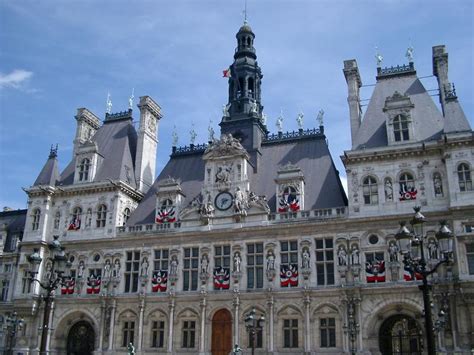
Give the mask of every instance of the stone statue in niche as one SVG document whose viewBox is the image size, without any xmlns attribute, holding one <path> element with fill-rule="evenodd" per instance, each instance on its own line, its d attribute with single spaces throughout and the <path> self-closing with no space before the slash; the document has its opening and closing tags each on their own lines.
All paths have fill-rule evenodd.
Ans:
<svg viewBox="0 0 474 355">
<path fill-rule="evenodd" d="M 307 248 L 304 248 L 302 254 L 302 268 L 305 269 L 309 269 L 310 267 L 310 255 Z"/>
<path fill-rule="evenodd" d="M 215 181 L 219 183 L 226 183 L 230 182 L 230 179 L 232 168 L 231 166 L 224 165 L 218 167 L 218 170 L 215 177 Z"/>
<path fill-rule="evenodd" d="M 275 256 L 272 250 L 270 250 L 267 255 L 267 260 L 266 269 L 269 271 L 271 271 L 275 270 Z"/>
<path fill-rule="evenodd" d="M 395 242 L 393 240 L 391 243 L 390 241 L 389 247 L 388 249 L 390 262 L 397 262 L 398 260 L 398 248 Z"/>
<path fill-rule="evenodd" d="M 234 272 L 239 273 L 241 272 L 241 257 L 239 252 L 236 252 L 234 255 Z"/>
<path fill-rule="evenodd" d="M 438 248 L 436 242 L 435 243 L 434 239 L 430 239 L 428 243 L 428 247 L 429 255 L 430 259 L 434 259 L 434 260 L 438 259 Z"/>
<path fill-rule="evenodd" d="M 141 277 L 147 277 L 148 275 L 148 270 L 149 264 L 147 256 L 146 258 L 145 256 L 142 260 L 140 274 Z"/>
<path fill-rule="evenodd" d="M 443 196 L 443 192 L 441 176 L 437 173 L 438 174 L 435 174 L 433 178 L 434 192 L 436 197 L 441 197 Z"/>
<path fill-rule="evenodd" d="M 205 254 L 202 256 L 201 263 L 201 273 L 206 274 L 208 273 L 209 262 L 207 254 Z"/>
<path fill-rule="evenodd" d="M 109 279 L 111 275 L 111 264 L 110 259 L 106 259 L 104 267 L 104 279 Z"/>
<path fill-rule="evenodd" d="M 246 205 L 245 196 L 244 194 L 239 187 L 237 187 L 235 192 L 234 203 L 234 212 L 238 214 L 245 215 L 246 213 Z"/>
<path fill-rule="evenodd" d="M 360 258 L 358 246 L 354 244 L 352 247 L 351 252 L 351 264 L 354 265 L 360 265 Z"/>
<path fill-rule="evenodd" d="M 338 250 L 337 254 L 338 258 L 338 264 L 341 266 L 346 266 L 347 264 L 347 253 L 345 247 L 341 245 Z"/>
<path fill-rule="evenodd" d="M 385 201 L 393 201 L 393 187 L 391 179 L 387 178 L 386 177 L 384 184 Z"/>
<path fill-rule="evenodd" d="M 114 265 L 112 273 L 112 277 L 115 278 L 119 278 L 120 276 L 120 260 L 118 259 L 116 259 L 114 263 Z"/>
<path fill-rule="evenodd" d="M 84 277 L 84 273 L 85 269 L 84 261 L 81 260 L 79 263 L 78 268 L 78 272 L 77 276 L 78 278 L 82 278 Z"/>
<path fill-rule="evenodd" d="M 170 263 L 170 275 L 173 276 L 177 276 L 178 261 L 176 255 L 174 255 Z"/>
</svg>

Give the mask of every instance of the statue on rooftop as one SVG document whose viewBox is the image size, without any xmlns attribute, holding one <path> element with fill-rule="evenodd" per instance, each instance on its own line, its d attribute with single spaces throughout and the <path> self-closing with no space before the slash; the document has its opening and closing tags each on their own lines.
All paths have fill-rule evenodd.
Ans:
<svg viewBox="0 0 474 355">
<path fill-rule="evenodd" d="M 178 140 L 178 135 L 176 130 L 176 126 L 175 125 L 173 130 L 172 137 L 172 146 L 175 147 L 177 146 Z"/>
<path fill-rule="evenodd" d="M 378 48 L 379 47 L 375 47 L 376 49 L 376 54 L 375 56 L 377 64 L 377 67 L 381 67 L 381 64 L 383 60 L 383 56 L 379 53 Z"/>
<path fill-rule="evenodd" d="M 406 56 L 410 64 L 411 63 L 413 62 L 413 56 L 414 48 L 410 45 L 407 49 L 405 56 Z"/>
<path fill-rule="evenodd" d="M 325 111 L 322 109 L 320 109 L 318 113 L 317 118 L 316 118 L 319 124 L 319 126 L 323 126 L 324 121 L 323 123 L 324 115 Z"/>
<path fill-rule="evenodd" d="M 302 112 L 298 113 L 296 121 L 297 121 L 298 127 L 299 129 L 303 129 L 303 122 L 304 114 L 305 113 Z"/>
</svg>

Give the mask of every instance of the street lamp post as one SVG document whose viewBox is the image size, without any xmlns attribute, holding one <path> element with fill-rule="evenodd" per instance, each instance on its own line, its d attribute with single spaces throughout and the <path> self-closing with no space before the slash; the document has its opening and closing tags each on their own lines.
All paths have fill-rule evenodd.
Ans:
<svg viewBox="0 0 474 355">
<path fill-rule="evenodd" d="M 428 355 L 436 355 L 436 350 L 433 321 L 431 309 L 430 292 L 431 287 L 428 283 L 428 276 L 435 272 L 441 264 L 452 262 L 453 248 L 453 236 L 445 221 L 439 223 L 442 225 L 436 235 L 439 250 L 441 253 L 441 260 L 428 270 L 425 255 L 424 243 L 427 237 L 423 234 L 423 225 L 425 221 L 425 217 L 421 214 L 420 207 L 414 207 L 415 214 L 410 223 L 412 227 L 411 232 L 407 227 L 405 222 L 401 222 L 399 231 L 395 236 L 398 243 L 399 250 L 403 257 L 403 261 L 404 265 L 415 273 L 421 275 L 422 283 L 420 286 L 423 296 L 425 327 L 427 342 Z"/>
<path fill-rule="evenodd" d="M 5 322 L 4 327 L 7 333 L 7 342 L 6 351 L 3 353 L 7 355 L 13 354 L 13 349 L 16 344 L 16 340 L 17 332 L 22 330 L 24 323 L 24 319 L 18 317 L 17 312 L 13 312 L 13 313 L 5 318 Z"/>
<path fill-rule="evenodd" d="M 255 308 L 253 308 L 245 317 L 244 321 L 246 326 L 246 328 L 252 343 L 252 350 L 251 354 L 253 355 L 255 354 L 255 350 L 257 337 L 257 331 L 261 331 L 265 317 L 261 314 L 258 318 L 257 316 Z"/>
<path fill-rule="evenodd" d="M 64 284 L 66 276 L 63 275 L 67 272 L 71 265 L 65 252 L 65 249 L 58 240 L 58 236 L 54 236 L 52 242 L 48 243 L 48 248 L 50 251 L 50 255 L 47 259 L 51 264 L 46 278 L 43 282 L 36 278 L 42 259 L 37 248 L 33 253 L 27 257 L 32 267 L 30 274 L 30 283 L 37 282 L 45 292 L 43 299 L 45 304 L 44 307 L 44 311 L 43 322 L 41 330 L 40 355 L 47 355 L 48 339 L 50 327 L 50 319 L 52 304 L 54 300 L 55 292 L 57 288 Z"/>
</svg>

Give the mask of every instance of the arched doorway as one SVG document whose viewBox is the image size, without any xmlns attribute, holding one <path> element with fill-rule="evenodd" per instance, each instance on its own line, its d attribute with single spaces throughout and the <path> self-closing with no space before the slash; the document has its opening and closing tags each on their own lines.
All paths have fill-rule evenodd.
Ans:
<svg viewBox="0 0 474 355">
<path fill-rule="evenodd" d="M 379 334 L 379 344 L 381 353 L 385 355 L 421 355 L 423 352 L 423 347 L 422 332 L 413 318 L 403 315 L 395 315 L 388 318 L 382 323 Z"/>
<path fill-rule="evenodd" d="M 221 309 L 214 314 L 212 321 L 212 342 L 211 349 L 212 355 L 228 355 L 232 349 L 232 317 L 230 312 L 226 309 Z"/>
<path fill-rule="evenodd" d="M 73 325 L 68 334 L 67 341 L 67 355 L 92 355 L 94 350 L 95 336 L 94 331 L 92 327 L 88 322 L 84 321 L 80 321 Z"/>
</svg>

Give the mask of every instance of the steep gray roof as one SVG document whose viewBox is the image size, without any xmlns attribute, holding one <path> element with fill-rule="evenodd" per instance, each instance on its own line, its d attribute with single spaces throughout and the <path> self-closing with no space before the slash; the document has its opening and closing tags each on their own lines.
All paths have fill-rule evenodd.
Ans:
<svg viewBox="0 0 474 355">
<path fill-rule="evenodd" d="M 135 154 L 136 150 L 137 134 L 131 119 L 124 119 L 120 120 L 115 120 L 105 121 L 96 133 L 91 140 L 97 144 L 99 154 L 102 158 L 95 176 L 94 181 L 102 181 L 108 179 L 125 181 L 133 187 L 136 187 L 135 174 Z M 74 158 L 64 170 L 61 174 L 60 185 L 69 185 L 73 183 L 75 164 Z"/>
<path fill-rule="evenodd" d="M 471 131 L 470 125 L 457 99 L 451 99 L 453 100 L 448 99 L 445 106 L 445 114 L 446 120 L 444 130 L 445 133 L 463 132 L 467 131 Z"/>
<path fill-rule="evenodd" d="M 305 210 L 347 206 L 347 199 L 323 135 L 322 137 L 307 139 L 296 139 L 292 141 L 264 144 L 261 150 L 262 155 L 259 159 L 257 172 L 252 169 L 249 173 L 250 189 L 258 195 L 265 195 L 273 213 L 276 207 L 276 186 L 274 180 L 277 176 L 277 170 L 288 163 L 296 164 L 302 171 L 305 178 Z M 157 187 L 161 181 L 170 177 L 180 180 L 182 189 L 185 195 L 184 206 L 200 193 L 203 185 L 205 165 L 201 153 L 185 155 L 172 155 L 165 167 L 158 177 L 155 182 L 128 221 L 129 225 L 154 223 L 156 196 Z"/>
<path fill-rule="evenodd" d="M 443 130 L 445 120 L 432 99 L 415 73 L 410 75 L 396 76 L 388 78 L 378 79 L 362 122 L 358 130 L 354 145 L 358 148 L 370 148 L 384 146 L 388 144 L 386 128 L 386 115 L 383 111 L 386 98 L 393 95 L 396 90 L 403 95 L 408 95 L 414 107 L 411 113 L 415 127 L 417 141 L 425 141 L 438 138 Z"/>
<path fill-rule="evenodd" d="M 59 177 L 58 163 L 56 153 L 51 154 L 40 172 L 33 185 L 34 186 L 42 185 L 55 186 L 60 176 Z"/>
</svg>

